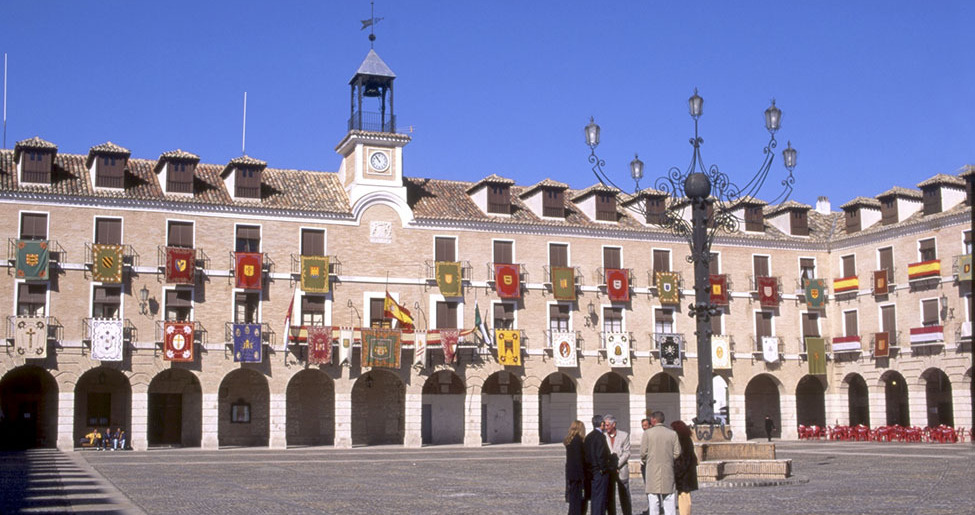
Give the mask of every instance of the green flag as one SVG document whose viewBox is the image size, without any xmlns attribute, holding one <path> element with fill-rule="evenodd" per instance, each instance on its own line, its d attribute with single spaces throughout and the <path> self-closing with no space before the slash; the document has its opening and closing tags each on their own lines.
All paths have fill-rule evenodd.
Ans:
<svg viewBox="0 0 975 515">
<path fill-rule="evenodd" d="M 19 279 L 32 280 L 48 280 L 49 256 L 49 242 L 46 240 L 16 240 L 17 249 L 16 260 L 16 277 Z"/>
<path fill-rule="evenodd" d="M 92 244 L 93 269 L 92 274 L 94 280 L 106 283 L 119 283 L 122 281 L 123 261 L 123 245 Z"/>
<path fill-rule="evenodd" d="M 806 337 L 806 349 L 809 368 L 809 373 L 813 375 L 826 375 L 826 352 L 825 339 L 817 337 Z"/>
<path fill-rule="evenodd" d="M 958 277 L 960 281 L 972 281 L 973 276 L 972 267 L 973 261 L 972 254 L 967 254 L 960 256 L 958 268 Z"/>
<path fill-rule="evenodd" d="M 807 308 L 816 309 L 822 308 L 825 302 L 826 292 L 825 281 L 822 279 L 811 279 L 806 282 L 804 291 Z"/>
<path fill-rule="evenodd" d="M 436 262 L 436 280 L 441 293 L 445 297 L 458 297 L 462 296 L 462 275 L 461 264 L 458 262 Z"/>
<path fill-rule="evenodd" d="M 574 275 L 574 268 L 568 267 L 552 267 L 551 272 L 551 279 L 554 296 L 556 300 L 567 301 L 576 301 L 576 291 Z"/>
<path fill-rule="evenodd" d="M 325 256 L 307 256 L 303 255 L 300 257 L 301 271 L 301 290 L 308 293 L 328 293 L 329 289 L 329 277 L 328 273 L 329 265 L 329 258 Z"/>
<path fill-rule="evenodd" d="M 674 305 L 679 304 L 679 274 L 672 272 L 656 272 L 656 281 L 658 293 L 661 304 L 668 305 Z"/>
</svg>

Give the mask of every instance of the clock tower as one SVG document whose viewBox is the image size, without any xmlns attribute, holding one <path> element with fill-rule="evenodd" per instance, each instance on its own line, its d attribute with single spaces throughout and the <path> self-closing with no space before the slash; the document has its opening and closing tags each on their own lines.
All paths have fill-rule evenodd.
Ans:
<svg viewBox="0 0 975 515">
<path fill-rule="evenodd" d="M 336 151 L 342 156 L 339 177 L 349 195 L 349 199 L 354 211 L 360 211 L 357 207 L 361 201 L 368 203 L 372 199 L 381 199 L 394 202 L 402 207 L 406 207 L 406 189 L 403 183 L 402 149 L 411 139 L 408 135 L 396 133 L 396 119 L 393 107 L 393 82 L 396 76 L 374 50 L 370 50 L 351 80 L 350 115 L 347 134 L 337 146 Z"/>
</svg>

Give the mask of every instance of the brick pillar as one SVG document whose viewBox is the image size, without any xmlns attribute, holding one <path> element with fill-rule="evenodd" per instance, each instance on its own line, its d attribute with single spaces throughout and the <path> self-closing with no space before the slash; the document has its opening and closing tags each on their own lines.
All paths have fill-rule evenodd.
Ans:
<svg viewBox="0 0 975 515">
<path fill-rule="evenodd" d="M 335 397 L 335 403 L 334 414 L 335 426 L 334 447 L 347 449 L 352 447 L 352 396 L 351 392 L 347 392 L 340 393 L 336 390 Z"/>
<path fill-rule="evenodd" d="M 927 399 L 924 385 L 908 384 L 908 398 L 909 422 L 911 426 L 926 427 L 928 422 L 927 409 Z"/>
<path fill-rule="evenodd" d="M 405 398 L 404 447 L 413 448 L 418 448 L 422 446 L 422 393 L 411 393 L 407 392 Z"/>
<path fill-rule="evenodd" d="M 745 415 L 745 396 L 736 394 L 729 393 L 729 413 L 730 423 L 733 434 L 732 441 L 742 442 L 747 441 L 747 437 Z"/>
<path fill-rule="evenodd" d="M 217 449 L 219 446 L 219 399 L 217 393 L 202 393 L 202 428 L 201 449 Z"/>
<path fill-rule="evenodd" d="M 883 383 L 880 386 L 868 387 L 869 410 L 870 428 L 876 428 L 885 426 L 887 422 L 886 409 L 886 398 Z"/>
<path fill-rule="evenodd" d="M 826 425 L 849 425 L 849 407 L 847 395 L 843 393 L 826 393 L 824 397 Z"/>
<path fill-rule="evenodd" d="M 537 387 L 524 387 L 522 391 L 521 400 L 521 406 L 522 412 L 521 416 L 522 430 L 522 434 L 521 441 L 523 445 L 539 445 L 540 441 L 539 424 L 539 393 Z"/>
<path fill-rule="evenodd" d="M 631 394 L 629 398 L 630 427 L 625 429 L 631 434 L 631 445 L 634 440 L 639 438 L 643 431 L 641 424 L 642 419 L 647 418 L 646 409 L 646 398 L 645 394 L 635 395 Z"/>
<path fill-rule="evenodd" d="M 464 415 L 465 419 L 464 447 L 479 447 L 482 445 L 481 430 L 481 405 L 482 399 L 480 387 L 473 387 L 468 390 L 468 394 L 465 397 L 465 411 Z"/>
<path fill-rule="evenodd" d="M 287 449 L 287 407 L 286 394 L 282 393 L 271 393 L 269 400 L 269 439 L 268 446 L 272 449 Z"/>
<path fill-rule="evenodd" d="M 696 403 L 697 401 L 696 392 L 689 394 L 680 394 L 679 398 L 680 406 L 680 419 L 690 426 L 692 421 L 697 415 L 697 407 Z M 664 421 L 669 425 L 672 421 Z"/>
<path fill-rule="evenodd" d="M 955 428 L 966 428 L 971 429 L 973 425 L 971 393 L 970 384 L 964 381 L 952 383 L 952 406 Z"/>
<path fill-rule="evenodd" d="M 781 438 L 785 440 L 794 440 L 798 439 L 797 422 L 797 416 L 796 395 L 780 395 L 780 418 L 779 425 L 781 429 Z"/>
<path fill-rule="evenodd" d="M 75 395 L 72 390 L 71 392 L 59 392 L 58 397 L 57 420 L 57 448 L 62 451 L 74 451 L 75 447 L 74 436 L 74 423 Z"/>
<path fill-rule="evenodd" d="M 147 431 L 148 421 L 148 392 L 133 392 L 131 398 L 131 421 L 130 444 L 134 451 L 145 451 L 148 447 Z"/>
<path fill-rule="evenodd" d="M 578 420 L 582 421 L 590 432 L 592 429 L 591 424 L 594 413 L 594 398 L 592 394 L 585 395 L 581 394 L 577 394 L 577 414 Z M 560 432 L 563 429 L 559 428 Z"/>
</svg>

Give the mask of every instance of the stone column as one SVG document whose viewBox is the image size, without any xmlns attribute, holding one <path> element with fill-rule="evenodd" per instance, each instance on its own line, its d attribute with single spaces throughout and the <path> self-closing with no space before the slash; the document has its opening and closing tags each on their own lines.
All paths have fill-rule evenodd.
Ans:
<svg viewBox="0 0 975 515">
<path fill-rule="evenodd" d="M 539 424 L 539 393 L 537 387 L 532 388 L 524 387 L 521 399 L 521 406 L 522 412 L 521 416 L 522 430 L 522 435 L 521 439 L 522 445 L 539 445 L 540 441 Z"/>
<path fill-rule="evenodd" d="M 849 406 L 847 398 L 843 393 L 826 393 L 824 397 L 825 409 L 825 421 L 827 426 L 836 425 L 849 425 Z"/>
<path fill-rule="evenodd" d="M 480 447 L 482 444 L 481 431 L 481 405 L 482 399 L 480 387 L 471 387 L 469 392 L 465 397 L 465 420 L 464 447 Z"/>
<path fill-rule="evenodd" d="M 287 407 L 286 394 L 282 393 L 271 393 L 269 400 L 269 439 L 268 446 L 272 449 L 287 449 Z"/>
<path fill-rule="evenodd" d="M 971 395 L 970 385 L 966 384 L 962 381 L 952 383 L 952 408 L 955 428 L 972 428 L 973 426 Z"/>
<path fill-rule="evenodd" d="M 927 407 L 927 399 L 924 385 L 908 384 L 908 390 L 909 422 L 911 426 L 923 427 L 927 426 L 928 422 Z"/>
<path fill-rule="evenodd" d="M 679 394 L 680 410 L 680 419 L 689 426 L 692 424 L 692 420 L 697 417 L 697 402 L 696 391 L 695 393 L 685 394 Z M 669 425 L 672 421 L 665 421 L 665 423 Z"/>
<path fill-rule="evenodd" d="M 148 447 L 147 431 L 148 421 L 148 392 L 133 392 L 131 396 L 131 421 L 130 444 L 134 451 L 145 451 Z"/>
<path fill-rule="evenodd" d="M 780 418 L 779 425 L 781 432 L 781 438 L 785 440 L 794 440 L 798 439 L 797 422 L 797 416 L 796 395 L 780 395 Z"/>
<path fill-rule="evenodd" d="M 347 449 L 352 447 L 352 396 L 351 392 L 346 392 L 340 393 L 336 390 L 335 397 L 335 403 L 334 414 L 335 426 L 334 447 L 339 448 Z"/>
<path fill-rule="evenodd" d="M 202 393 L 202 428 L 201 449 L 215 449 L 219 448 L 219 402 L 218 393 Z"/>
<path fill-rule="evenodd" d="M 62 451 L 75 451 L 74 432 L 74 423 L 75 395 L 73 391 L 67 392 L 59 392 L 58 397 L 57 420 L 57 448 Z"/>
<path fill-rule="evenodd" d="M 422 446 L 422 393 L 411 393 L 407 392 L 405 395 L 404 447 L 413 448 L 418 448 Z"/>
<path fill-rule="evenodd" d="M 742 442 L 747 441 L 747 436 L 745 414 L 746 414 L 745 405 L 745 395 L 729 394 L 729 415 L 731 428 L 733 432 L 732 441 Z"/>
<path fill-rule="evenodd" d="M 634 440 L 639 438 L 643 431 L 641 424 L 642 419 L 647 418 L 646 409 L 646 398 L 645 394 L 636 395 L 630 394 L 629 400 L 630 427 L 625 429 L 631 434 L 631 445 Z"/>
<path fill-rule="evenodd" d="M 883 385 L 876 387 L 868 387 L 869 410 L 870 426 L 873 429 L 886 425 L 887 421 L 886 408 L 886 397 Z"/>
<path fill-rule="evenodd" d="M 581 394 L 577 394 L 577 412 L 578 420 L 582 421 L 590 432 L 592 429 L 591 425 L 594 412 L 594 398 L 592 394 L 585 395 Z"/>
</svg>

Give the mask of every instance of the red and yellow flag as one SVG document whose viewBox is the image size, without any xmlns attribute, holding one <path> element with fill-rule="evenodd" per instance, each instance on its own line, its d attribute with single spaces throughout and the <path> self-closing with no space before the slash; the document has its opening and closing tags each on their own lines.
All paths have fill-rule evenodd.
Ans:
<svg viewBox="0 0 975 515">
<path fill-rule="evenodd" d="M 384 305 L 384 317 L 396 319 L 400 322 L 400 328 L 406 330 L 413 330 L 414 324 L 410 311 L 405 307 L 400 305 L 393 299 L 387 290 Z"/>
<path fill-rule="evenodd" d="M 911 264 L 908 265 L 908 277 L 910 280 L 927 277 L 940 275 L 941 269 L 940 264 L 940 260 L 935 259 Z"/>
<path fill-rule="evenodd" d="M 843 278 L 834 279 L 833 288 L 834 293 L 840 293 L 859 290 L 859 283 L 857 275 Z"/>
</svg>

